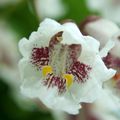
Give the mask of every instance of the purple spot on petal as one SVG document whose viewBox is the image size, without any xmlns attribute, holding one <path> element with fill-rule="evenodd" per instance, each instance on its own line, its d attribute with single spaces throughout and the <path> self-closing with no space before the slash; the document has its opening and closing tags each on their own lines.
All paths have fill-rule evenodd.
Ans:
<svg viewBox="0 0 120 120">
<path fill-rule="evenodd" d="M 56 76 L 52 74 L 48 74 L 46 80 L 44 82 L 44 86 L 45 84 L 48 88 L 52 87 L 56 87 L 55 86 L 58 88 L 58 92 L 61 93 L 65 92 L 66 90 L 66 80 L 58 76 Z"/>
<path fill-rule="evenodd" d="M 49 59 L 49 51 L 48 47 L 43 47 L 45 48 L 33 48 L 32 53 L 31 60 L 32 64 L 37 65 L 35 66 L 40 67 L 44 65 L 48 65 Z"/>
<path fill-rule="evenodd" d="M 85 64 L 81 63 L 77 61 L 78 62 L 75 62 L 71 68 L 70 73 L 72 73 L 76 78 L 78 83 L 83 82 L 85 82 L 89 77 L 88 72 L 89 74 L 89 72 L 92 68 L 89 66 Z"/>
</svg>

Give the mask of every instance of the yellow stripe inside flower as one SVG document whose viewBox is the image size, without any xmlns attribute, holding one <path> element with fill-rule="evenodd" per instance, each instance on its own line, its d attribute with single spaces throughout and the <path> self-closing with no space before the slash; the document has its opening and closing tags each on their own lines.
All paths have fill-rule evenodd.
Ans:
<svg viewBox="0 0 120 120">
<path fill-rule="evenodd" d="M 66 87 L 69 88 L 70 88 L 70 87 L 73 83 L 73 78 L 74 78 L 72 74 L 63 74 L 63 76 L 62 76 L 66 81 Z M 53 70 L 51 66 L 43 66 L 42 69 L 42 73 L 43 77 L 46 77 L 49 73 L 53 73 Z"/>
<path fill-rule="evenodd" d="M 72 74 L 64 74 L 63 77 L 66 81 L 66 84 L 67 88 L 71 88 L 70 87 L 73 83 L 73 78 L 74 78 Z"/>
<path fill-rule="evenodd" d="M 42 69 L 42 74 L 45 78 L 46 76 L 46 75 L 53 72 L 52 67 L 50 66 L 43 66 Z"/>
</svg>

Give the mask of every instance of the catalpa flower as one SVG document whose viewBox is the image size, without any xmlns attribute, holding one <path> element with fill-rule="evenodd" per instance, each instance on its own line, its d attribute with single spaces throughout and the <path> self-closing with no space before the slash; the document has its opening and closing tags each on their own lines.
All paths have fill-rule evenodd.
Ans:
<svg viewBox="0 0 120 120">
<path fill-rule="evenodd" d="M 86 5 L 87 3 L 88 8 L 90 8 L 90 10 L 95 12 L 95 11 L 99 12 L 102 16 L 113 21 L 117 23 L 120 23 L 120 13 L 119 15 L 120 11 L 120 0 L 86 0 Z"/>
<path fill-rule="evenodd" d="M 102 86 L 102 82 L 111 78 L 116 72 L 112 69 L 107 69 L 101 58 L 102 54 L 99 51 L 99 42 L 93 38 L 89 36 L 83 36 L 75 24 L 71 22 L 66 23 L 62 25 L 53 20 L 49 19 L 45 19 L 40 25 L 37 32 L 33 32 L 30 36 L 28 41 L 25 37 L 19 43 L 19 48 L 21 53 L 23 57 L 19 63 L 21 78 L 23 79 L 23 83 L 21 87 L 21 92 L 25 95 L 31 98 L 39 98 L 47 107 L 52 109 L 65 111 L 71 114 L 77 114 L 81 107 L 80 102 L 93 102 L 101 94 Z M 111 47 L 110 45 L 106 47 Z"/>
</svg>

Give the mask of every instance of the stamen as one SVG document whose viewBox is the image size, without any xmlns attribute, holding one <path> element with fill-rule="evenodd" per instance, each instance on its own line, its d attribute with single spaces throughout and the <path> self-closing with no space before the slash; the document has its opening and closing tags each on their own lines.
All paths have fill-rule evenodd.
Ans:
<svg viewBox="0 0 120 120">
<path fill-rule="evenodd" d="M 42 74 L 44 77 L 48 75 L 47 74 L 54 72 L 53 71 L 51 66 L 43 66 L 42 69 Z"/>
<path fill-rule="evenodd" d="M 73 78 L 74 78 L 72 74 L 64 74 L 63 77 L 66 81 L 66 86 L 69 90 L 70 87 L 73 83 Z"/>
</svg>

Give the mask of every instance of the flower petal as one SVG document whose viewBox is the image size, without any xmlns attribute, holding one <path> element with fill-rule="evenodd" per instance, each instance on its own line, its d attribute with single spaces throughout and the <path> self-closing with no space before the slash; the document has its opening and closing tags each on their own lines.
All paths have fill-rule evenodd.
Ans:
<svg viewBox="0 0 120 120">
<path fill-rule="evenodd" d="M 75 23 L 70 22 L 66 22 L 68 23 L 63 24 L 63 27 L 72 34 L 73 34 L 78 37 L 81 38 L 83 37 L 82 34 Z"/>
<path fill-rule="evenodd" d="M 83 36 L 82 35 L 76 24 L 75 24 L 71 22 L 63 24 L 64 31 L 63 34 L 63 41 L 60 43 L 65 44 L 69 44 L 67 45 L 74 44 L 79 44 L 83 42 L 84 42 Z"/>
<path fill-rule="evenodd" d="M 115 43 L 113 40 L 109 40 L 103 48 L 101 49 L 100 54 L 101 58 L 106 57 L 109 51 L 114 47 Z"/>
<path fill-rule="evenodd" d="M 37 32 L 33 32 L 30 36 L 28 42 L 26 38 L 21 39 L 19 43 L 19 47 L 20 51 L 24 57 L 30 57 L 30 54 L 33 48 L 36 47 L 40 47 L 38 48 L 45 47 L 49 46 L 49 42 L 52 36 L 56 33 L 61 29 L 61 25 L 55 21 L 51 19 L 45 19 L 40 25 L 40 27 L 39 27 Z"/>
<path fill-rule="evenodd" d="M 23 85 L 21 87 L 21 91 L 24 95 L 29 97 L 32 98 L 39 98 L 48 108 L 52 109 L 54 108 L 56 110 L 62 110 L 71 114 L 78 114 L 80 108 L 81 108 L 80 104 L 75 102 L 71 97 L 72 96 L 67 95 L 63 96 L 59 96 L 57 90 L 57 88 L 56 87 L 52 88 L 49 88 L 49 89 L 41 84 L 40 82 L 41 80 L 34 82 L 34 80 L 28 80 L 30 81 L 25 80 Z M 69 97 L 66 97 L 67 96 Z"/>
<path fill-rule="evenodd" d="M 82 102 L 92 102 L 99 97 L 100 94 L 102 89 L 102 82 L 109 79 L 113 76 L 114 76 L 115 72 L 115 71 L 111 69 L 107 69 L 107 68 L 101 58 L 99 54 L 99 42 L 96 42 L 98 41 L 90 37 L 85 37 L 86 43 L 82 44 L 82 52 L 79 58 L 79 61 L 84 63 L 85 64 L 89 65 L 91 68 L 90 72 L 88 74 L 88 79 L 84 82 L 80 84 L 76 84 L 76 83 L 72 86 L 71 91 L 72 92 L 75 99 L 77 99 L 77 101 Z"/>
<path fill-rule="evenodd" d="M 83 63 L 86 64 L 87 64 L 91 66 L 94 62 L 94 60 L 97 53 L 98 55 L 99 51 L 99 46 L 100 46 L 99 42 L 95 39 L 89 36 L 85 36 L 84 39 L 85 41 L 82 45 L 82 50 L 80 56 L 78 60 Z"/>
<path fill-rule="evenodd" d="M 21 79 L 23 79 L 21 80 L 28 79 L 29 82 L 30 79 L 34 81 L 35 80 L 39 80 L 42 76 L 40 71 L 35 67 L 33 65 L 30 61 L 26 59 L 22 59 L 21 61 L 20 59 L 19 66 L 20 71 L 21 75 Z"/>
<path fill-rule="evenodd" d="M 74 101 L 72 97 L 70 96 L 72 95 L 65 95 L 67 94 L 60 96 L 59 97 L 58 91 L 56 87 L 52 88 L 47 88 L 47 87 L 43 85 L 43 81 L 41 73 L 41 71 L 39 71 L 32 65 L 30 61 L 26 59 L 22 59 L 19 63 L 19 65 L 20 71 L 22 76 L 21 77 L 24 81 L 21 87 L 21 90 L 22 94 L 31 98 L 38 98 L 48 107 L 52 109 L 55 108 L 53 109 L 59 110 L 59 109 L 69 113 L 72 114 L 78 114 L 79 110 L 81 107 L 79 103 Z"/>
</svg>

